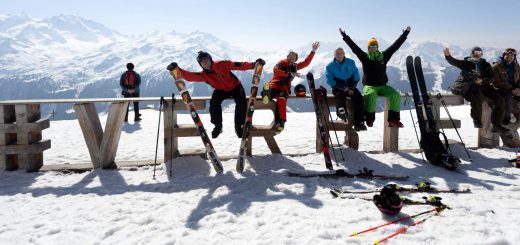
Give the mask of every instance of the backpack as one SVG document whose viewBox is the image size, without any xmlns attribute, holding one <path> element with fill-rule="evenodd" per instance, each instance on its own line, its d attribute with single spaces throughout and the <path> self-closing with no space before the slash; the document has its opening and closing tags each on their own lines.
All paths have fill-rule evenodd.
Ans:
<svg viewBox="0 0 520 245">
<path fill-rule="evenodd" d="M 134 89 L 137 83 L 137 74 L 133 71 L 128 71 L 125 73 L 124 86 L 130 89 Z"/>
</svg>

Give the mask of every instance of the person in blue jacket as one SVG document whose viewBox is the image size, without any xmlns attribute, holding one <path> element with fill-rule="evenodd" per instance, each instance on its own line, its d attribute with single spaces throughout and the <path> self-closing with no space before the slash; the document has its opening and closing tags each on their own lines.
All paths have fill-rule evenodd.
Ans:
<svg viewBox="0 0 520 245">
<path fill-rule="evenodd" d="M 345 57 L 345 51 L 341 48 L 337 48 L 334 53 L 334 59 L 326 67 L 326 72 L 327 84 L 332 87 L 332 92 L 335 97 L 336 103 L 336 110 L 338 117 L 346 121 L 347 118 L 346 100 L 348 96 L 352 100 L 354 107 L 354 129 L 357 131 L 363 131 L 368 130 L 364 124 L 365 117 L 364 112 L 364 99 L 360 92 L 356 87 L 360 79 L 358 70 L 353 60 Z"/>
</svg>

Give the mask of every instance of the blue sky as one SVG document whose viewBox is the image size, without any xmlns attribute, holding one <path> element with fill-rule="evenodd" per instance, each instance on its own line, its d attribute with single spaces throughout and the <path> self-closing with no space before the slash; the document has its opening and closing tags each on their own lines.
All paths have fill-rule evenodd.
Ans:
<svg viewBox="0 0 520 245">
<path fill-rule="evenodd" d="M 414 0 L 325 0 L 319 1 L 297 0 L 264 0 L 260 1 L 218 0 L 171 0 L 167 1 L 161 0 L 138 1 L 134 0 L 94 0 L 82 1 L 60 0 L 20 0 L 14 1 L 0 0 L 0 14 L 15 14 L 24 13 L 37 18 L 44 18 L 62 14 L 75 14 L 101 23 L 111 28 L 126 34 L 150 32 L 156 30 L 164 32 L 173 30 L 186 33 L 198 30 L 210 33 L 237 46 L 257 50 L 281 48 L 285 49 L 309 43 L 314 40 L 325 41 L 341 41 L 337 28 L 342 27 L 354 38 L 365 39 L 375 36 L 391 40 L 395 39 L 408 24 L 412 27 L 412 33 L 408 38 L 418 41 L 432 40 L 443 41 L 467 47 L 476 45 L 485 46 L 520 48 L 520 26 L 516 17 L 520 8 L 520 0 L 432 0 L 428 1 Z"/>
</svg>

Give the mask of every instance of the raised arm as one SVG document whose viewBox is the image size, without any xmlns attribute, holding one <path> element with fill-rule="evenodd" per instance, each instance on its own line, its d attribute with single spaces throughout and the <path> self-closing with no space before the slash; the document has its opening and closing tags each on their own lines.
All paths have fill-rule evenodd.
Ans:
<svg viewBox="0 0 520 245">
<path fill-rule="evenodd" d="M 390 59 L 393 54 L 399 49 L 406 40 L 409 33 L 410 33 L 411 29 L 411 28 L 409 25 L 403 32 L 397 40 L 389 47 L 384 51 L 383 51 L 385 59 Z"/>
<path fill-rule="evenodd" d="M 359 60 L 363 61 L 367 59 L 367 56 L 365 52 L 348 36 L 345 31 L 340 28 L 339 30 L 341 35 L 342 35 L 343 39 L 352 51 L 358 58 Z"/>
<path fill-rule="evenodd" d="M 297 70 L 303 69 L 304 68 L 308 66 L 311 62 L 314 56 L 317 49 L 319 48 L 320 44 L 319 42 L 314 42 L 312 45 L 312 49 L 308 56 L 306 57 L 304 61 L 297 63 L 297 67 L 296 65 Z"/>
<path fill-rule="evenodd" d="M 223 65 L 231 70 L 249 70 L 254 68 L 255 63 L 253 62 L 235 62 L 227 60 L 219 62 L 223 64 Z"/>
<path fill-rule="evenodd" d="M 447 62 L 451 65 L 457 67 L 462 70 L 465 70 L 464 65 L 464 60 L 459 60 L 452 57 L 450 53 L 449 48 L 444 48 L 444 55 Z"/>
</svg>

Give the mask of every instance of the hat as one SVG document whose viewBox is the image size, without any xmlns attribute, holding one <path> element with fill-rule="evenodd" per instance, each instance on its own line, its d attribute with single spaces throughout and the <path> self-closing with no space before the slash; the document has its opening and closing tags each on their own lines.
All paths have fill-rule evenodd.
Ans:
<svg viewBox="0 0 520 245">
<path fill-rule="evenodd" d="M 503 55 L 504 56 L 506 54 L 512 54 L 516 56 L 516 50 L 513 48 L 506 48 L 503 52 L 502 56 Z"/>
<path fill-rule="evenodd" d="M 368 42 L 368 47 L 373 46 L 379 46 L 378 44 L 378 40 L 377 42 L 376 38 L 371 38 Z"/>
<path fill-rule="evenodd" d="M 476 51 L 482 51 L 482 49 L 480 47 L 476 46 L 471 49 L 471 54 L 472 54 Z"/>
<path fill-rule="evenodd" d="M 127 67 L 128 70 L 133 70 L 134 68 L 134 64 L 132 63 L 127 63 L 126 67 Z"/>
</svg>

